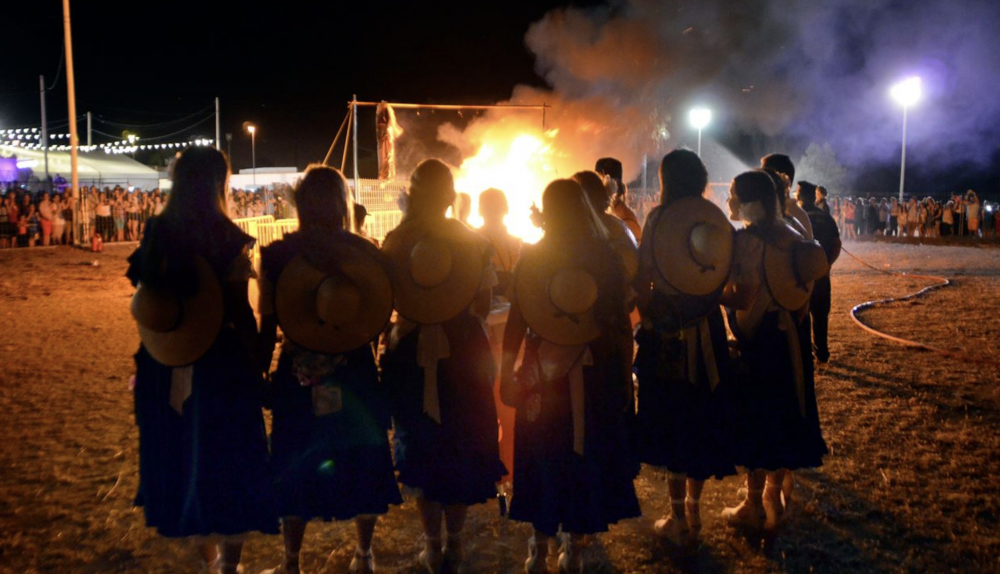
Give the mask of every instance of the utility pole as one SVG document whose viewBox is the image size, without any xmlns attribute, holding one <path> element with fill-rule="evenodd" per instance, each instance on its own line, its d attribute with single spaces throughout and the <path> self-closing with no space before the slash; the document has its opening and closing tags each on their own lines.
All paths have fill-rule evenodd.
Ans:
<svg viewBox="0 0 1000 574">
<path fill-rule="evenodd" d="M 46 180 L 45 186 L 50 195 L 52 192 L 51 181 L 49 173 L 47 126 L 47 117 L 44 75 L 40 75 L 40 93 L 41 115 L 41 138 L 44 151 L 44 156 Z"/>
<path fill-rule="evenodd" d="M 86 114 L 87 128 L 87 145 L 88 147 L 92 146 L 92 118 L 91 113 L 89 110 Z"/>
<path fill-rule="evenodd" d="M 63 0 L 64 39 L 66 56 L 68 110 L 70 134 L 71 168 L 71 198 L 75 200 L 82 195 L 79 191 L 78 150 L 79 140 L 77 131 L 75 89 L 75 79 L 72 52 L 72 44 L 70 10 L 69 0 Z M 80 216 L 80 205 L 74 200 L 74 213 L 73 220 L 75 226 L 79 222 L 86 226 L 86 222 Z M 83 237 L 77 237 L 78 243 L 82 243 Z"/>
</svg>

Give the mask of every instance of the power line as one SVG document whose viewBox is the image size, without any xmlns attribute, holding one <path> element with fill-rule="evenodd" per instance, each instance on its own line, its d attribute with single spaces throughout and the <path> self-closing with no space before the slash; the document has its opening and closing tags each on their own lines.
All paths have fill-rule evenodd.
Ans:
<svg viewBox="0 0 1000 574">
<path fill-rule="evenodd" d="M 129 124 L 110 121 L 105 119 L 101 116 L 97 116 L 97 120 L 105 124 L 118 127 L 137 129 L 151 129 L 184 122 L 207 111 L 213 107 L 211 104 L 193 113 L 181 118 L 153 124 Z"/>
</svg>

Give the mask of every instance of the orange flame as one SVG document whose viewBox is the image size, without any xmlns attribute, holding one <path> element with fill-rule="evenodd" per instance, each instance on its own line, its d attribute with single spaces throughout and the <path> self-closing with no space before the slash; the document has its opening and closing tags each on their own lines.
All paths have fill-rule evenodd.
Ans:
<svg viewBox="0 0 1000 574">
<path fill-rule="evenodd" d="M 475 227 L 482 227 L 483 221 L 478 212 L 478 195 L 486 189 L 493 187 L 505 192 L 509 206 L 509 212 L 505 219 L 505 223 L 510 233 L 530 243 L 536 242 L 542 235 L 542 231 L 532 224 L 529 217 L 531 204 L 541 206 L 541 196 L 545 186 L 558 175 L 552 165 L 554 154 L 553 142 L 559 130 L 550 130 L 541 135 L 535 135 L 519 130 L 493 130 L 485 137 L 474 155 L 465 159 L 456 174 L 456 189 L 472 196 L 472 213 L 468 221 Z"/>
</svg>

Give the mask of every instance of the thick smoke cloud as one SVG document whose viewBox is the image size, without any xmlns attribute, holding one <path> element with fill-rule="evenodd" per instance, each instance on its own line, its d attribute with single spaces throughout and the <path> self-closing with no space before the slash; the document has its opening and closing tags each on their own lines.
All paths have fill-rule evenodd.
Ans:
<svg viewBox="0 0 1000 574">
<path fill-rule="evenodd" d="M 637 175 L 643 155 L 655 156 L 684 142 L 692 146 L 694 139 L 684 116 L 694 103 L 711 106 L 717 113 L 711 131 L 760 134 L 768 146 L 798 157 L 810 142 L 829 142 L 847 168 L 893 161 L 899 154 L 902 111 L 887 93 L 893 83 L 911 74 L 924 79 L 924 100 L 909 110 L 908 151 L 913 162 L 942 166 L 987 162 L 1000 148 L 997 125 L 1000 120 L 1000 34 L 996 33 L 1000 4 L 997 0 L 839 0 L 831 2 L 803 2 L 768 0 L 629 0 L 598 8 L 560 8 L 549 13 L 529 28 L 525 42 L 537 58 L 537 68 L 552 89 L 516 87 L 510 101 L 520 103 L 545 101 L 554 106 L 548 124 L 560 130 L 555 144 L 578 163 L 589 163 L 602 154 L 622 157 L 631 176 Z"/>
</svg>

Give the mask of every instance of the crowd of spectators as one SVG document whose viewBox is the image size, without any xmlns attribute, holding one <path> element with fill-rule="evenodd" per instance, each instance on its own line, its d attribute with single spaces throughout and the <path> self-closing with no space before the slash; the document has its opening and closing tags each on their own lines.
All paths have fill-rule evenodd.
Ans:
<svg viewBox="0 0 1000 574">
<path fill-rule="evenodd" d="M 58 187 L 52 192 L 28 190 L 13 186 L 0 191 L 0 249 L 56 245 L 71 245 L 74 240 L 74 232 L 84 238 L 83 222 L 87 222 L 86 241 L 97 235 L 105 242 L 138 241 L 142 236 L 146 221 L 164 210 L 168 194 L 158 188 L 148 191 L 131 187 L 84 187 L 82 197 L 74 200 L 67 187 Z M 290 187 L 283 185 L 272 188 L 262 188 L 258 191 L 235 189 L 230 192 L 227 203 L 230 216 L 234 219 L 270 215 L 276 219 L 293 218 L 297 215 L 288 200 Z M 79 225 L 73 226 L 74 214 L 79 209 Z"/>
<path fill-rule="evenodd" d="M 63 194 L 43 192 L 34 193 L 14 188 L 5 190 L 0 196 L 0 249 L 19 247 L 32 247 L 38 245 L 51 245 L 70 244 L 73 239 L 73 205 L 71 199 Z"/>
<path fill-rule="evenodd" d="M 995 217 L 1000 206 L 994 202 L 983 202 L 972 189 L 963 194 L 953 194 L 944 202 L 931 197 L 920 199 L 912 196 L 901 204 L 896 197 L 888 198 L 834 197 L 829 202 L 823 201 L 837 223 L 845 240 L 867 236 L 919 237 L 923 238 L 963 236 L 980 238 L 1000 236 L 1000 218 Z"/>
</svg>

